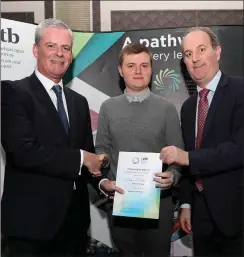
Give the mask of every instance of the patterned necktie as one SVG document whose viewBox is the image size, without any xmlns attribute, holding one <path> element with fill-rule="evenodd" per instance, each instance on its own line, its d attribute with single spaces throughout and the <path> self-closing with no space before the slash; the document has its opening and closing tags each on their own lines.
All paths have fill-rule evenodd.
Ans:
<svg viewBox="0 0 244 257">
<path fill-rule="evenodd" d="M 197 131 L 196 145 L 196 149 L 199 149 L 200 147 L 202 137 L 204 126 L 208 111 L 209 107 L 207 96 L 210 90 L 208 89 L 202 89 L 199 93 L 199 97 L 198 112 Z M 195 182 L 197 188 L 200 192 L 203 191 L 203 187 L 202 180 L 201 181 L 200 179 Z"/>
<path fill-rule="evenodd" d="M 66 112 L 64 106 L 62 96 L 62 87 L 59 85 L 54 85 L 52 88 L 52 89 L 56 95 L 57 99 L 57 110 L 64 127 L 67 134 L 68 134 L 69 129 L 69 125 Z"/>
</svg>

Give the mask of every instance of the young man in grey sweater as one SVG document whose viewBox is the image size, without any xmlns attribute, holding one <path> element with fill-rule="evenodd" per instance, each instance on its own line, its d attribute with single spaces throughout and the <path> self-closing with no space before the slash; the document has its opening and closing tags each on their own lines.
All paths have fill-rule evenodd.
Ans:
<svg viewBox="0 0 244 257">
<path fill-rule="evenodd" d="M 161 149 L 168 145 L 175 145 L 183 149 L 183 144 L 179 119 L 175 106 L 165 99 L 150 92 L 149 85 L 152 74 L 152 56 L 147 47 L 140 44 L 129 44 L 121 50 L 119 58 L 119 73 L 124 80 L 126 88 L 124 94 L 119 96 L 110 98 L 103 103 L 100 110 L 96 140 L 96 152 L 100 154 L 104 154 L 104 159 L 107 163 L 108 172 L 107 179 L 100 181 L 100 189 L 109 195 L 115 192 L 123 193 L 124 190 L 115 185 L 119 151 L 136 152 L 151 152 L 160 153 Z M 160 207 L 160 215 L 158 220 L 112 216 L 113 200 L 107 202 L 106 207 L 113 241 L 121 256 L 158 256 L 165 257 L 170 254 L 170 250 L 173 214 L 172 187 L 178 183 L 180 176 L 180 170 L 179 166 L 173 165 L 168 165 L 164 171 L 160 170 L 155 175 L 156 187 L 161 188 Z"/>
</svg>

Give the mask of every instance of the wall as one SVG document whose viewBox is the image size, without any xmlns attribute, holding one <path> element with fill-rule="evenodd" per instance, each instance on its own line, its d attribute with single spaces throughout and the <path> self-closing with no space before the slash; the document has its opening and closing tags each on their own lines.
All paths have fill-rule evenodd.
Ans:
<svg viewBox="0 0 244 257">
<path fill-rule="evenodd" d="M 128 1 L 100 1 L 101 27 L 102 31 L 134 29 L 144 29 L 166 27 L 174 27 L 195 26 L 200 24 L 205 26 L 212 25 L 226 25 L 243 24 L 243 1 L 130 1 L 128 5 Z"/>
<path fill-rule="evenodd" d="M 44 19 L 46 18 L 45 11 L 45 5 L 47 1 L 2 1 L 1 4 L 1 12 L 2 18 L 15 19 L 13 20 L 24 21 L 30 23 L 38 23 Z"/>
<path fill-rule="evenodd" d="M 75 25 L 75 30 L 84 30 L 103 31 L 151 28 L 195 26 L 200 24 L 205 26 L 212 25 L 228 25 L 243 24 L 243 1 L 153 1 L 104 1 L 94 0 L 89 2 L 90 10 L 90 24 L 85 27 L 81 25 Z M 73 2 L 77 4 L 77 1 L 49 1 L 1 1 L 2 18 L 6 18 L 21 21 L 32 23 L 37 23 L 46 18 L 55 17 L 56 13 L 55 6 L 62 3 L 68 3 L 69 2 L 71 6 Z M 61 16 L 69 24 L 73 27 L 70 17 Z M 77 11 L 83 17 L 82 8 Z M 87 10 L 84 10 L 84 16 L 87 16 Z M 74 20 L 77 18 L 77 15 L 72 15 Z"/>
</svg>

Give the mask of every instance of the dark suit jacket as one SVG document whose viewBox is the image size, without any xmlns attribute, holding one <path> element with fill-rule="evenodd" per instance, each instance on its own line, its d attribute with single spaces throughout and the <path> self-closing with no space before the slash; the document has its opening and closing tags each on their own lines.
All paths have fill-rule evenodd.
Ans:
<svg viewBox="0 0 244 257">
<path fill-rule="evenodd" d="M 242 156 L 243 170 L 243 174 L 244 172 L 244 130 L 243 128 L 242 139 Z M 243 120 L 243 127 L 244 125 L 244 118 Z"/>
<path fill-rule="evenodd" d="M 56 110 L 50 98 L 42 84 L 33 73 L 31 76 L 18 81 L 4 81 L 1 86 L 2 98 L 2 144 L 6 154 L 6 162 L 4 188 L 2 199 L 2 233 L 7 236 L 14 236 L 22 238 L 39 239 L 51 239 L 62 225 L 72 197 L 74 181 L 77 181 L 77 192 L 80 196 L 80 202 L 82 209 L 80 227 L 81 232 L 88 229 L 90 222 L 90 215 L 87 182 L 90 177 L 88 170 L 83 166 L 80 177 L 78 176 L 80 169 L 80 149 L 94 152 L 89 109 L 87 101 L 83 96 L 67 88 L 64 89 L 68 110 L 70 126 L 69 137 L 66 133 Z"/>
<path fill-rule="evenodd" d="M 242 162 L 240 146 L 240 138 L 243 130 L 244 108 L 244 87 L 242 78 L 227 77 L 226 75 L 222 74 L 221 78 L 216 90 L 207 115 L 200 150 L 195 150 L 195 133 L 197 93 L 188 98 L 183 105 L 181 112 L 182 132 L 186 150 L 189 152 L 189 167 L 184 172 L 184 179 L 181 184 L 180 189 L 180 200 L 181 204 L 188 203 L 192 206 L 193 212 L 192 227 L 193 225 L 193 232 L 202 233 L 206 232 L 207 227 L 205 223 L 199 221 L 200 213 L 196 206 L 196 192 L 194 189 L 194 182 L 196 178 L 202 178 L 204 193 L 211 215 L 217 227 L 224 233 L 228 235 L 233 235 L 242 231 L 243 213 L 243 179 Z"/>
</svg>

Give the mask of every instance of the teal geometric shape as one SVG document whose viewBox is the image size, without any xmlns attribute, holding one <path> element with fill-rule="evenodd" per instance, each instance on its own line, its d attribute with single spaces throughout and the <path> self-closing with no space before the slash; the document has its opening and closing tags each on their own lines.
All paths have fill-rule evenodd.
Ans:
<svg viewBox="0 0 244 257">
<path fill-rule="evenodd" d="M 95 33 L 77 55 L 70 66 L 63 79 L 64 83 L 65 84 L 69 83 L 73 78 L 77 76 L 83 71 L 97 59 L 113 45 L 118 39 L 122 37 L 125 32 L 109 32 L 105 33 Z"/>
</svg>

